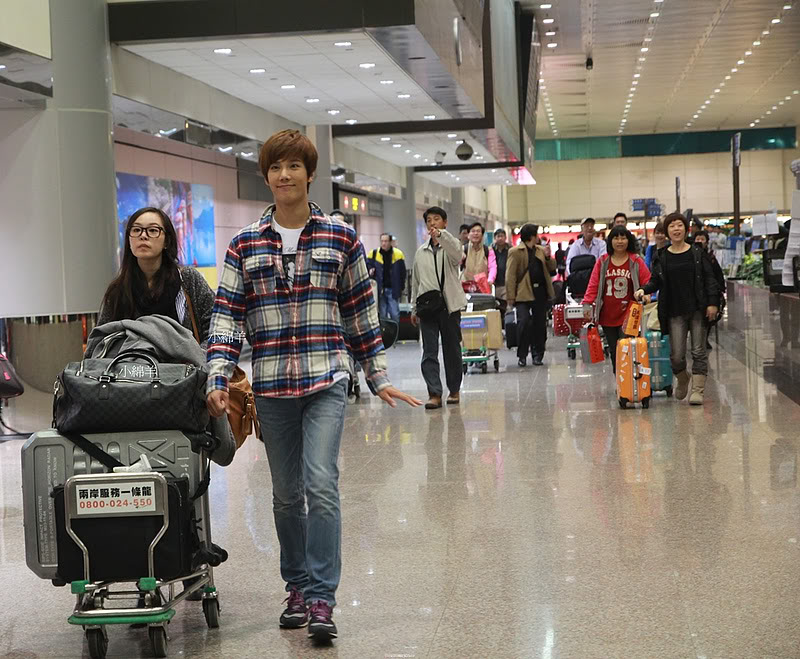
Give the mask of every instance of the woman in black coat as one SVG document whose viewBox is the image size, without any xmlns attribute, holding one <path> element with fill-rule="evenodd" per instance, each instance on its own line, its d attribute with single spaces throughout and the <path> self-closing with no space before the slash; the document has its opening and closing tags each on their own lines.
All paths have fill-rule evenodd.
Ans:
<svg viewBox="0 0 800 659">
<path fill-rule="evenodd" d="M 672 245 L 659 250 L 653 262 L 653 270 L 650 282 L 636 293 L 638 300 L 659 290 L 658 313 L 662 334 L 671 336 L 671 364 L 677 380 L 675 395 L 680 401 L 687 396 L 690 378 L 686 368 L 687 337 L 691 336 L 692 366 L 692 390 L 690 401 L 691 405 L 702 405 L 708 368 L 706 344 L 707 324 L 715 320 L 718 312 L 719 289 L 710 260 L 703 250 L 693 247 L 686 241 L 689 225 L 687 219 L 681 213 L 671 213 L 663 222 Z"/>
</svg>

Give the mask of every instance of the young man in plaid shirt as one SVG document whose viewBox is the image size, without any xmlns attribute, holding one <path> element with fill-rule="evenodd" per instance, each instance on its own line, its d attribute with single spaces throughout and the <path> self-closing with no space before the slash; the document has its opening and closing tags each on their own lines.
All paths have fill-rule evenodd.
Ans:
<svg viewBox="0 0 800 659">
<path fill-rule="evenodd" d="M 239 358 L 243 331 L 253 347 L 253 388 L 272 477 L 274 518 L 281 549 L 281 572 L 288 593 L 287 606 L 279 621 L 282 628 L 308 627 L 313 640 L 330 640 L 338 635 L 331 616 L 341 572 L 341 526 L 337 461 L 347 402 L 349 364 L 348 345 L 378 396 L 394 408 L 398 399 L 416 407 L 421 402 L 391 386 L 364 251 L 354 229 L 341 220 L 330 218 L 308 199 L 308 188 L 317 167 L 317 152 L 311 141 L 298 131 L 286 130 L 273 135 L 262 147 L 258 164 L 276 200 L 256 223 L 244 228 L 230 241 L 212 316 L 208 354 L 208 405 L 212 415 L 221 416 L 228 408 L 228 381 Z"/>
</svg>

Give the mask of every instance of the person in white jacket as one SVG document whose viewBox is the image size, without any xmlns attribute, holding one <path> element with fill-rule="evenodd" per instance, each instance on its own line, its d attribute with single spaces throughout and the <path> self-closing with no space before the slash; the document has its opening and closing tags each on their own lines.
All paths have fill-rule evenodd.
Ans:
<svg viewBox="0 0 800 659">
<path fill-rule="evenodd" d="M 441 207 L 431 207 L 423 215 L 430 238 L 416 251 L 412 277 L 413 323 L 420 326 L 423 346 L 421 369 L 428 389 L 429 399 L 425 406 L 427 410 L 441 408 L 443 391 L 438 358 L 440 334 L 448 391 L 447 404 L 456 404 L 460 403 L 460 388 L 462 380 L 460 313 L 466 306 L 466 298 L 460 280 L 459 268 L 463 253 L 461 241 L 447 231 L 447 214 Z"/>
</svg>

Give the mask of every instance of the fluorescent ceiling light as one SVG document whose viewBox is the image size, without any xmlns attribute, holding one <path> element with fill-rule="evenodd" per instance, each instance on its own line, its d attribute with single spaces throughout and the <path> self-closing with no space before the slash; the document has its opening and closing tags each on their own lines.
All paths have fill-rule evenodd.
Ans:
<svg viewBox="0 0 800 659">
<path fill-rule="evenodd" d="M 393 146 L 393 148 L 401 148 L 402 146 L 403 145 L 399 143 L 395 143 L 391 146 Z"/>
<path fill-rule="evenodd" d="M 334 43 L 334 46 L 339 47 L 349 47 L 353 44 L 349 41 L 340 41 Z"/>
<path fill-rule="evenodd" d="M 421 158 L 421 154 L 415 154 L 413 157 L 416 159 L 420 159 Z"/>
<path fill-rule="evenodd" d="M 749 51 L 745 51 L 745 56 L 750 56 L 752 55 L 752 51 L 748 50 Z"/>
<path fill-rule="evenodd" d="M 558 44 L 556 43 L 549 43 L 548 42 L 547 47 L 553 49 L 551 48 L 556 48 Z"/>
<path fill-rule="evenodd" d="M 328 114 L 335 116 L 336 115 L 340 114 L 340 110 L 336 109 L 331 109 L 327 110 Z"/>
<path fill-rule="evenodd" d="M 232 146 L 228 146 L 226 147 L 219 147 L 219 150 L 226 153 L 232 150 L 233 148 Z"/>
<path fill-rule="evenodd" d="M 781 19 L 779 18 L 775 18 L 771 20 L 772 24 L 777 24 L 781 22 Z"/>
<path fill-rule="evenodd" d="M 255 69 L 251 69 L 248 71 L 252 74 L 262 74 L 266 72 L 266 69 L 262 68 L 253 68 Z"/>
<path fill-rule="evenodd" d="M 401 99 L 407 99 L 411 97 L 411 95 L 407 93 L 401 93 L 397 94 L 397 97 Z"/>
<path fill-rule="evenodd" d="M 761 42 L 759 40 L 755 40 L 752 45 L 757 47 L 761 45 Z"/>
<path fill-rule="evenodd" d="M 646 58 L 644 57 L 640 57 L 639 60 L 641 62 L 645 62 L 646 60 Z"/>
<path fill-rule="evenodd" d="M 0 65 L 0 70 L 6 69 L 7 68 L 6 65 Z"/>
<path fill-rule="evenodd" d="M 452 139 L 453 138 L 457 137 L 457 133 L 449 133 L 448 132 L 447 137 Z"/>
<path fill-rule="evenodd" d="M 321 100 L 318 98 L 307 98 L 306 101 L 308 103 L 317 103 Z"/>
<path fill-rule="evenodd" d="M 721 91 L 720 88 L 717 88 L 714 90 L 715 94 L 720 92 Z"/>
<path fill-rule="evenodd" d="M 750 127 L 754 127 L 756 125 L 755 122 L 751 122 L 749 125 Z"/>
<path fill-rule="evenodd" d="M 548 9 L 552 8 L 552 4 L 548 4 L 541 4 L 540 7 L 542 9 Z"/>
<path fill-rule="evenodd" d="M 424 115 L 424 119 L 427 120 L 432 120 L 436 119 L 436 115 Z"/>
<path fill-rule="evenodd" d="M 381 137 L 380 140 L 384 142 L 386 142 L 391 141 L 391 137 Z"/>
<path fill-rule="evenodd" d="M 725 78 L 725 80 L 730 80 L 731 78 L 731 76 L 730 75 L 726 75 Z"/>
<path fill-rule="evenodd" d="M 772 113 L 772 111 L 770 110 L 766 112 L 767 115 L 771 115 Z"/>
<path fill-rule="evenodd" d="M 297 87 L 293 84 L 283 84 L 285 85 L 281 85 L 281 89 L 288 90 L 294 89 Z"/>
<path fill-rule="evenodd" d="M 230 55 L 233 51 L 229 48 L 218 48 L 213 51 L 215 54 L 226 55 Z"/>
<path fill-rule="evenodd" d="M 367 63 L 363 63 L 359 64 L 359 67 L 363 69 L 370 69 L 376 67 L 375 63 L 369 62 L 365 62 Z"/>
<path fill-rule="evenodd" d="M 382 80 L 381 79 L 380 84 L 385 85 L 390 85 L 394 83 L 394 81 L 392 80 Z"/>
<path fill-rule="evenodd" d="M 658 12 L 652 12 L 650 15 L 651 18 L 656 18 L 660 16 L 660 13 Z"/>
<path fill-rule="evenodd" d="M 632 77 L 637 78 L 638 78 L 642 75 L 638 73 L 637 73 Z"/>
<path fill-rule="evenodd" d="M 695 119 L 699 117 L 699 114 L 694 114 L 693 117 Z"/>
<path fill-rule="evenodd" d="M 353 125 L 357 123 L 357 120 L 355 119 L 350 119 L 346 120 L 346 123 L 350 125 Z"/>
<path fill-rule="evenodd" d="M 172 128 L 167 130 L 160 129 L 159 132 L 162 135 L 168 136 L 173 134 L 174 133 L 179 129 L 176 128 Z M 1 67 L 5 69 L 5 66 Z"/>
<path fill-rule="evenodd" d="M 734 73 L 738 71 L 738 68 L 735 67 L 731 69 L 731 73 Z"/>
<path fill-rule="evenodd" d="M 652 40 L 652 38 L 650 37 L 645 37 L 644 40 L 644 42 L 651 42 Z"/>
<path fill-rule="evenodd" d="M 542 20 L 543 24 L 550 24 L 554 23 L 554 19 L 552 18 L 547 18 Z"/>
<path fill-rule="evenodd" d="M 764 35 L 765 36 L 770 34 L 770 32 L 767 28 L 767 30 L 762 31 L 762 35 Z"/>
<path fill-rule="evenodd" d="M 741 65 L 745 63 L 745 60 L 743 59 L 741 59 L 737 61 L 738 66 L 739 65 Z"/>
<path fill-rule="evenodd" d="M 649 50 L 649 48 L 647 47 L 642 47 L 641 50 L 641 52 L 648 52 Z"/>
<path fill-rule="evenodd" d="M 411 153 L 411 149 L 406 149 L 405 152 L 407 154 Z"/>
<path fill-rule="evenodd" d="M 254 152 L 244 152 L 244 151 L 240 154 L 244 157 L 252 157 L 254 154 Z"/>
<path fill-rule="evenodd" d="M 783 7 L 784 10 L 790 10 L 792 9 L 792 5 L 790 4 L 785 4 Z"/>
<path fill-rule="evenodd" d="M 547 36 L 555 36 L 556 32 L 551 30 L 552 31 L 548 31 L 544 34 Z"/>
</svg>

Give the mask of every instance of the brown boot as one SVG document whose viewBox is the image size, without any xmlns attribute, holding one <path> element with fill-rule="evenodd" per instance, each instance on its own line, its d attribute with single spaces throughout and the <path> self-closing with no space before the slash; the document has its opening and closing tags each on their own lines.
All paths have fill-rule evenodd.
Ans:
<svg viewBox="0 0 800 659">
<path fill-rule="evenodd" d="M 448 405 L 456 405 L 460 403 L 460 392 L 451 392 L 448 396 L 446 401 Z"/>
<path fill-rule="evenodd" d="M 442 407 L 442 400 L 441 396 L 430 396 L 429 400 L 425 404 L 425 409 L 429 410 L 438 409 Z"/>
<path fill-rule="evenodd" d="M 675 389 L 675 398 L 678 400 L 682 400 L 687 397 L 689 387 L 690 377 L 687 371 L 685 370 L 675 374 L 677 381 L 677 386 Z"/>
<path fill-rule="evenodd" d="M 692 375 L 692 392 L 689 401 L 691 405 L 702 405 L 704 400 L 704 392 L 706 380 L 706 375 Z"/>
</svg>

